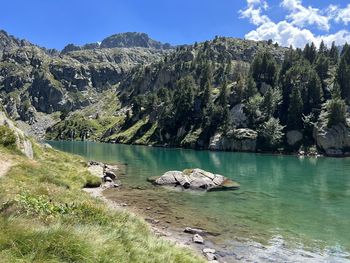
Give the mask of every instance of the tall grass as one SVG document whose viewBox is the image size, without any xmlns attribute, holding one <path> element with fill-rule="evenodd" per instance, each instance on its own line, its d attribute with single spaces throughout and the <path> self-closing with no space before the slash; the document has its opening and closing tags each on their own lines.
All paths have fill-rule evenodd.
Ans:
<svg viewBox="0 0 350 263">
<path fill-rule="evenodd" d="M 46 149 L 34 144 L 35 160 L 29 160 L 19 154 L 0 148 L 0 156 L 5 155 L 17 164 L 4 177 L 0 178 L 0 262 L 116 262 L 204 262 L 190 251 L 175 246 L 154 236 L 145 222 L 129 213 L 109 210 L 102 202 L 91 197 L 80 188 L 100 178 L 93 178 L 88 172 L 85 161 L 79 157 L 60 152 L 52 149 Z"/>
</svg>

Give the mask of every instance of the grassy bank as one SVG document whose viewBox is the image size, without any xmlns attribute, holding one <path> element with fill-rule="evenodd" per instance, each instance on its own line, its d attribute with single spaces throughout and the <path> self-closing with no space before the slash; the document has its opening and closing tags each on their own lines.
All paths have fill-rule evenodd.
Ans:
<svg viewBox="0 0 350 263">
<path fill-rule="evenodd" d="M 131 214 L 124 212 L 111 211 L 101 202 L 91 197 L 81 189 L 86 185 L 98 184 L 99 179 L 92 176 L 88 173 L 85 161 L 79 157 L 42 147 L 35 144 L 34 149 L 35 155 L 34 160 L 30 160 L 23 156 L 15 150 L 0 146 L 0 159 L 6 158 L 13 164 L 12 168 L 4 175 L 0 179 L 0 262 L 202 262 L 202 260 L 186 250 L 175 246 L 154 236 L 145 222 Z"/>
</svg>

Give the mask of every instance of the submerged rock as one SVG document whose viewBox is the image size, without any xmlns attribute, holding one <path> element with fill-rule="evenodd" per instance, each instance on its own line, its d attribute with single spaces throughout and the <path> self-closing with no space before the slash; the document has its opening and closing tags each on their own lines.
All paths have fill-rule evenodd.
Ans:
<svg viewBox="0 0 350 263">
<path fill-rule="evenodd" d="M 198 234 L 195 234 L 192 239 L 194 243 L 203 244 L 204 242 L 204 241 L 203 237 Z"/>
<path fill-rule="evenodd" d="M 151 177 L 146 180 L 156 185 L 179 186 L 183 187 L 184 189 L 201 190 L 211 191 L 230 190 L 234 190 L 239 188 L 241 186 L 237 183 L 221 175 L 215 174 L 205 171 L 201 169 L 187 169 L 181 172 L 179 171 L 170 171 L 166 173 L 159 177 Z"/>
</svg>

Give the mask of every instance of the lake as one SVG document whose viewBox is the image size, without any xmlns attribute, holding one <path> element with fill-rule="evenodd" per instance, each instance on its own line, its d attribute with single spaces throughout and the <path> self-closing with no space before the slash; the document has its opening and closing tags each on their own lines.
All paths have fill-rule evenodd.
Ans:
<svg viewBox="0 0 350 263">
<path fill-rule="evenodd" d="M 122 199 L 131 204 L 156 207 L 162 216 L 179 227 L 187 225 L 202 227 L 221 234 L 217 237 L 213 238 L 213 242 L 224 245 L 229 250 L 229 244 L 234 244 L 235 253 L 239 252 L 239 247 L 235 241 L 239 240 L 253 244 L 260 244 L 251 247 L 260 247 L 261 251 L 266 251 L 265 255 L 276 253 L 275 258 L 283 260 L 293 255 L 300 257 L 300 261 L 348 262 L 350 258 L 350 159 L 320 158 L 302 158 L 291 156 L 245 153 L 199 151 L 180 149 L 152 148 L 152 147 L 82 142 L 50 141 L 51 146 L 64 151 L 81 155 L 87 159 L 113 163 L 126 163 L 126 174 L 121 181 L 128 191 L 123 192 L 110 190 L 106 193 L 108 197 Z M 172 191 L 150 185 L 146 180 L 149 176 L 159 176 L 170 170 L 182 170 L 187 168 L 199 168 L 228 177 L 240 183 L 240 190 L 234 191 L 202 193 Z M 259 254 L 252 248 L 251 253 Z M 263 252 L 259 259 L 264 257 Z"/>
</svg>

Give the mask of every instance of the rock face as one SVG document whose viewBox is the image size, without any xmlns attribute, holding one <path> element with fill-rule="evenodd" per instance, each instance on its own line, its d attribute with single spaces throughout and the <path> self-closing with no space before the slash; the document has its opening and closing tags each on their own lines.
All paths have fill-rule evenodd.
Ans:
<svg viewBox="0 0 350 263">
<path fill-rule="evenodd" d="M 322 149 L 327 155 L 332 156 L 341 156 L 348 152 L 350 148 L 350 128 L 343 124 L 339 124 L 330 128 L 318 126 L 314 130 L 314 138 L 316 142 L 318 147 Z"/>
<path fill-rule="evenodd" d="M 244 104 L 238 104 L 234 106 L 230 111 L 232 118 L 234 124 L 238 126 L 245 127 L 246 127 L 246 123 L 247 119 L 246 115 L 244 112 Z"/>
<path fill-rule="evenodd" d="M 293 131 L 288 131 L 286 134 L 287 141 L 288 145 L 292 146 L 299 142 L 303 139 L 303 137 L 302 133 L 296 130 L 291 130 Z"/>
<path fill-rule="evenodd" d="M 0 125 L 4 125 L 9 127 L 14 133 L 16 137 L 16 142 L 17 148 L 21 150 L 21 152 L 27 156 L 28 158 L 33 159 L 33 153 L 32 144 L 31 142 L 21 130 L 15 126 L 11 120 L 6 117 L 5 113 L 0 111 Z"/>
<path fill-rule="evenodd" d="M 230 132 L 225 136 L 221 133 L 216 134 L 210 139 L 209 148 L 210 150 L 231 151 L 236 151 L 255 152 L 256 150 L 257 134 L 254 130 L 243 128 L 237 129 Z"/>
<path fill-rule="evenodd" d="M 171 48 L 170 44 L 163 44 L 150 38 L 147 34 L 143 33 L 132 32 L 128 32 L 126 33 L 116 34 L 106 38 L 102 41 L 100 47 L 103 48 L 113 48 L 120 47 L 118 48 L 124 47 L 122 48 L 139 47 L 147 48 L 162 49 L 167 49 Z"/>
<path fill-rule="evenodd" d="M 178 171 L 170 171 L 166 173 L 160 177 L 154 178 L 149 178 L 149 181 L 153 182 L 156 185 L 175 186 L 180 186 L 185 189 L 200 190 L 212 191 L 227 190 L 234 190 L 239 188 L 240 186 L 239 184 L 221 175 L 215 174 L 199 169 L 187 169 L 182 172 Z"/>
</svg>

